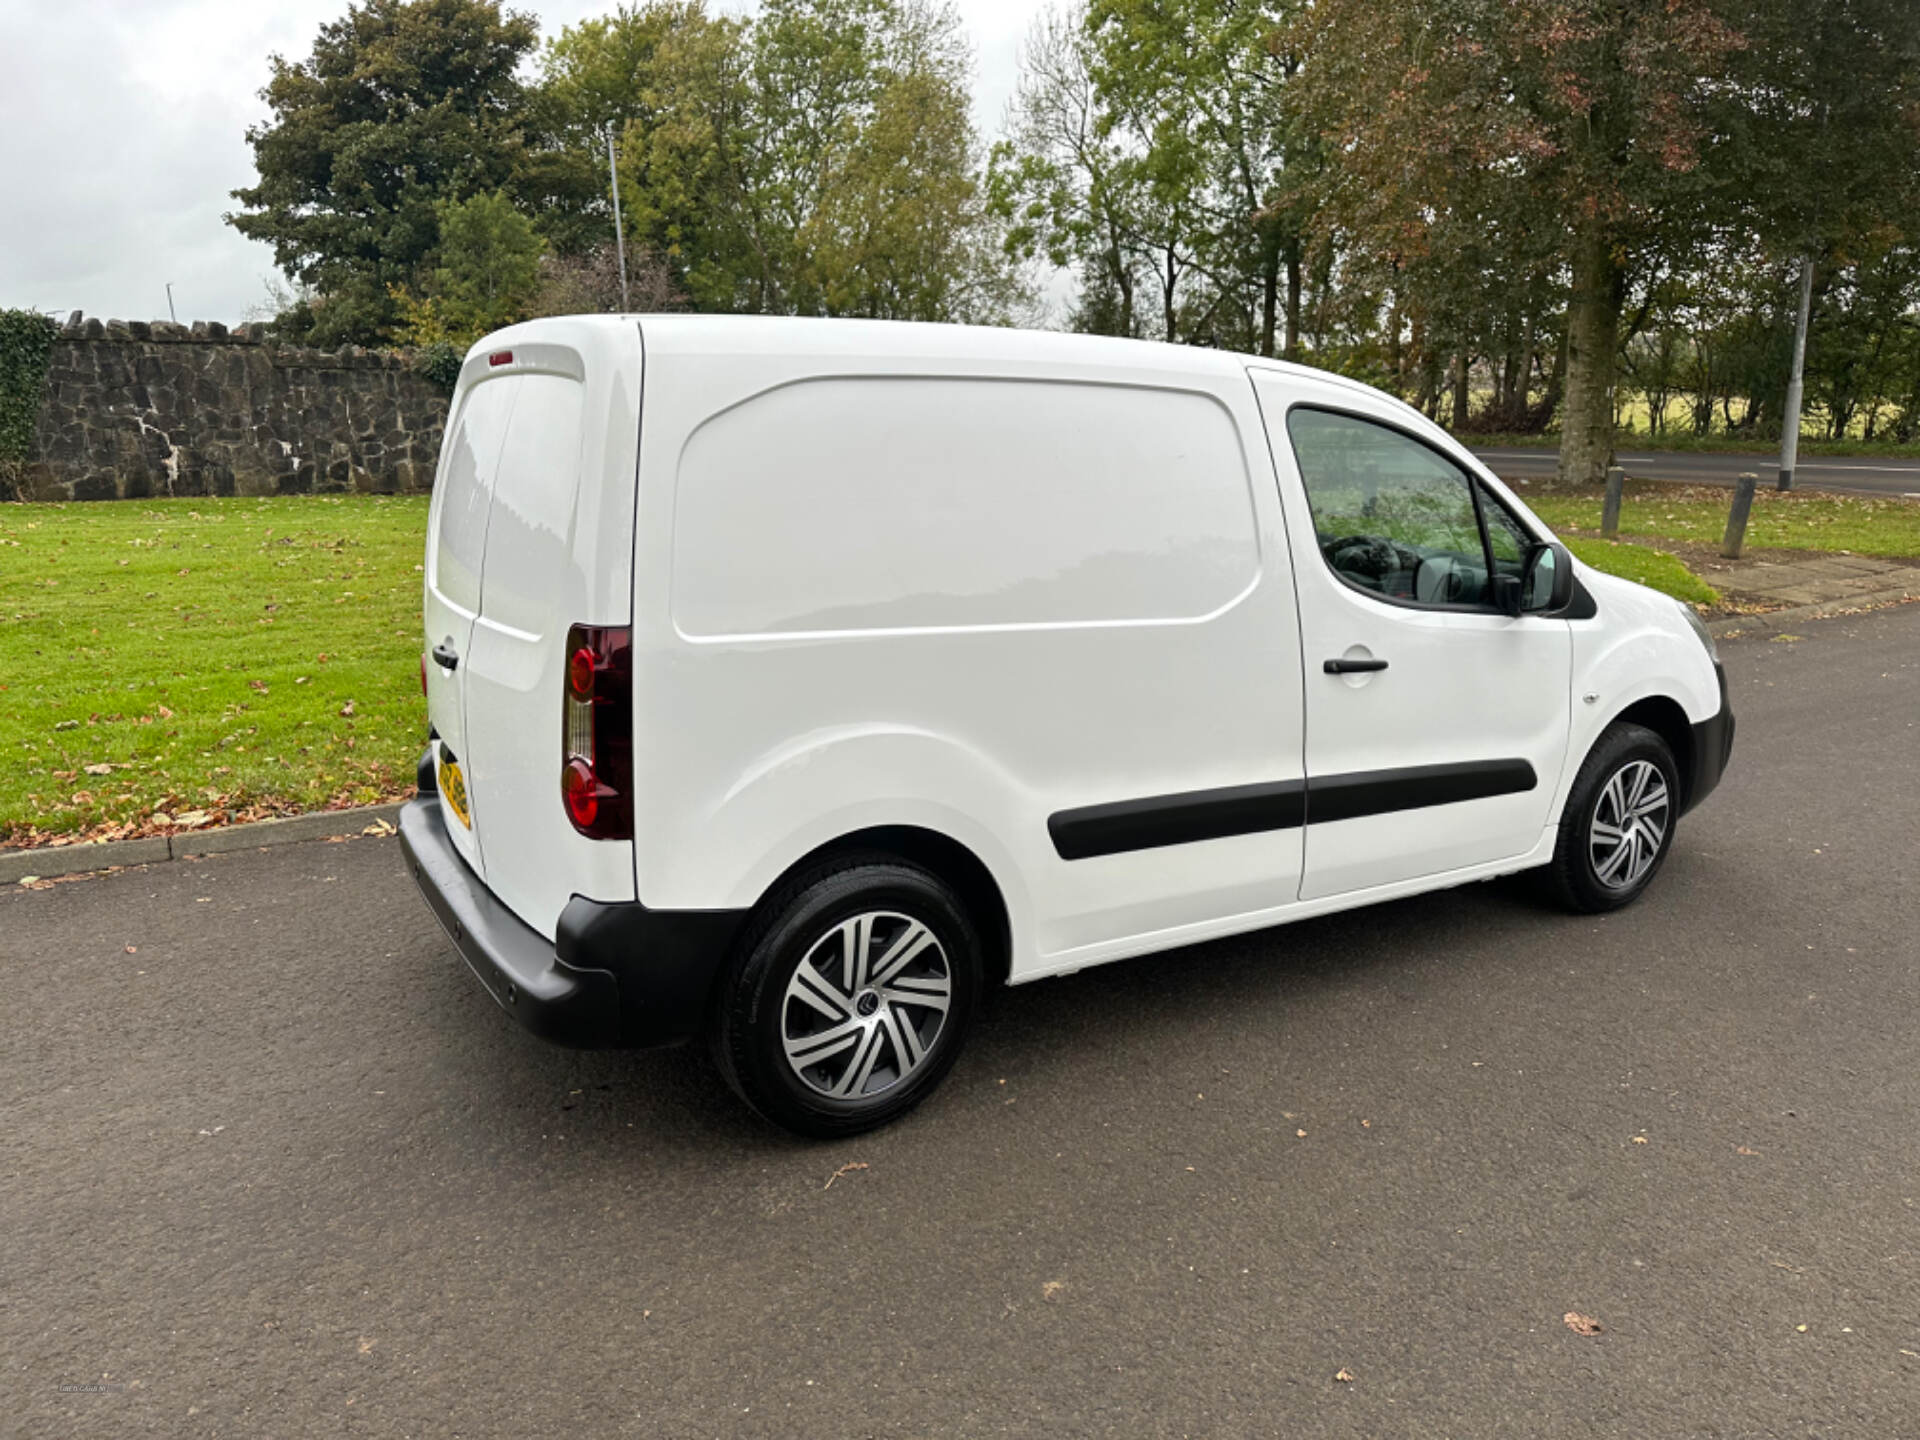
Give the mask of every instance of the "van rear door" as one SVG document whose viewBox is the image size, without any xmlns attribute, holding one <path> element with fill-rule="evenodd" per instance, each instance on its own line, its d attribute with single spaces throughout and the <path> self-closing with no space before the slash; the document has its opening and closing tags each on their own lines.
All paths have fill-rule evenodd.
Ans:
<svg viewBox="0 0 1920 1440">
<path fill-rule="evenodd" d="M 635 897 L 632 842 L 589 838 L 573 828 L 561 796 L 568 632 L 573 625 L 622 626 L 630 623 L 639 385 L 639 334 L 635 325 L 558 320 L 532 323 L 491 337 L 490 377 L 482 387 L 512 393 L 512 411 L 496 474 L 486 531 L 480 602 L 460 669 L 465 685 L 465 761 L 473 817 L 489 889 L 530 926 L 550 937 L 573 894 L 611 902 Z"/>
<path fill-rule="evenodd" d="M 463 664 L 480 607 L 485 545 L 496 473 L 508 428 L 515 392 L 484 377 L 460 391 L 439 465 L 430 512 L 424 603 L 425 678 L 429 720 L 439 745 L 436 763 L 466 766 L 466 690 L 469 673 Z M 464 823 L 443 786 L 442 803 L 446 826 L 461 857 L 484 878 L 483 858 L 470 824 Z"/>
</svg>

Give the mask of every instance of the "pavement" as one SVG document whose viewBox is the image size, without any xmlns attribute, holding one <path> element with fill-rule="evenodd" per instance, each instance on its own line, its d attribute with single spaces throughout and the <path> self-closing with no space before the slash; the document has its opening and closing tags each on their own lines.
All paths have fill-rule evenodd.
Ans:
<svg viewBox="0 0 1920 1440">
<path fill-rule="evenodd" d="M 1739 738 L 1726 782 L 1681 828 L 1668 866 L 1641 904 L 1604 919 L 1545 910 L 1517 880 L 1487 884 L 1103 968 L 1000 995 L 941 1092 L 889 1131 L 833 1145 L 794 1142 L 753 1122 L 695 1049 L 633 1055 L 562 1052 L 521 1033 L 466 974 L 405 877 L 394 841 L 366 837 L 212 856 L 0 893 L 0 952 L 11 987 L 0 1065 L 0 1432 L 26 1436 L 534 1436 L 1913 1436 L 1920 1433 L 1920 890 L 1920 606 L 1725 644 Z"/>
<path fill-rule="evenodd" d="M 1736 560 L 1725 560 L 1706 547 L 1688 547 L 1684 558 L 1690 568 L 1722 594 L 1723 599 L 1740 605 L 1799 607 L 1849 603 L 1863 607 L 1902 603 L 1920 597 L 1920 566 L 1874 557 L 1835 553 L 1811 554 L 1765 551 Z"/>
<path fill-rule="evenodd" d="M 1920 460 L 1802 456 L 1795 469 L 1794 488 L 1920 499 Z M 1617 461 L 1630 477 L 1698 484 L 1733 485 L 1741 473 L 1752 472 L 1759 476 L 1763 488 L 1772 488 L 1778 476 L 1778 454 L 1664 453 L 1635 451 L 1619 454 Z M 1558 449 L 1474 448 L 1473 453 L 1503 479 L 1534 479 L 1553 476 L 1557 472 Z"/>
</svg>

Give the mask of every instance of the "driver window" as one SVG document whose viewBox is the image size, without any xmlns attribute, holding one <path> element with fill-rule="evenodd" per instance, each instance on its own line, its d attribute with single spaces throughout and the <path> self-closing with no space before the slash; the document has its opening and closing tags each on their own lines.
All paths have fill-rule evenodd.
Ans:
<svg viewBox="0 0 1920 1440">
<path fill-rule="evenodd" d="M 1289 412 L 1288 427 L 1313 516 L 1319 548 L 1337 575 L 1357 588 L 1405 602 L 1454 606 L 1480 606 L 1488 599 L 1487 561 L 1469 477 L 1438 453 L 1389 428 L 1343 414 L 1297 408 Z"/>
</svg>

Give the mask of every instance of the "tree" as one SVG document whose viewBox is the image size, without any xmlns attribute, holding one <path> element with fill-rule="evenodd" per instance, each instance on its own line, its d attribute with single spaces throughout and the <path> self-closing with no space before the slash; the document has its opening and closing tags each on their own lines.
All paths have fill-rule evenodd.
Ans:
<svg viewBox="0 0 1920 1440">
<path fill-rule="evenodd" d="M 922 319 L 991 319 L 1010 289 L 1007 267 L 993 244 L 981 243 L 992 226 L 979 191 L 967 91 L 969 57 L 952 12 L 918 0 L 770 0 L 752 22 L 692 15 L 661 43 L 655 58 L 656 115 L 628 123 L 621 148 L 623 196 L 635 235 L 663 252 L 700 308 L 768 313 L 888 315 Z"/>
<path fill-rule="evenodd" d="M 1565 483 L 1601 481 L 1613 454 L 1613 399 L 1621 320 L 1634 266 L 1650 250 L 1683 255 L 1729 210 L 1721 188 L 1738 179 L 1739 157 L 1718 143 L 1738 126 L 1730 117 L 1741 97 L 1723 80 L 1746 39 L 1713 0 L 1528 0 L 1493 6 L 1474 0 L 1319 0 L 1302 29 L 1316 114 L 1353 185 L 1371 194 L 1365 222 L 1372 235 L 1435 255 L 1446 228 L 1435 216 L 1471 223 L 1493 189 L 1518 202 L 1517 221 L 1546 242 L 1566 279 L 1566 379 L 1560 478 Z"/>
<path fill-rule="evenodd" d="M 435 211 L 440 239 L 424 298 L 401 286 L 394 295 L 403 315 L 401 337 L 415 344 L 447 343 L 462 348 L 490 331 L 526 318 L 531 311 L 541 278 L 539 261 L 544 247 L 530 220 L 518 211 L 503 192 L 497 191 L 461 201 L 442 201 Z"/>
<path fill-rule="evenodd" d="M 1043 14 L 1028 39 L 1006 140 L 996 146 L 989 178 L 994 205 L 1009 223 L 1008 241 L 1020 259 L 1039 255 L 1081 271 L 1082 295 L 1075 322 L 1083 327 L 1275 352 L 1284 271 L 1286 354 L 1300 352 L 1305 187 L 1301 176 L 1313 148 L 1294 121 L 1289 88 L 1300 62 L 1284 41 L 1294 0 L 1091 0 L 1085 7 Z M 1138 298 L 1148 286 L 1158 303 L 1149 310 Z"/>
<path fill-rule="evenodd" d="M 568 254 L 550 252 L 540 257 L 540 281 L 530 309 L 533 316 L 628 312 L 653 313 L 686 309 L 687 299 L 666 263 L 652 252 L 629 246 L 626 256 L 626 286 L 621 284 L 620 261 L 614 244 L 610 241 L 583 252 Z"/>
<path fill-rule="evenodd" d="M 621 4 L 610 13 L 566 28 L 542 50 L 540 79 L 528 95 L 531 143 L 518 188 L 524 204 L 560 255 L 585 254 L 612 234 L 611 191 L 606 160 L 606 132 L 620 133 L 632 124 L 649 133 L 658 121 L 660 50 L 677 35 L 706 23 L 700 0 L 649 0 L 640 6 Z"/>
<path fill-rule="evenodd" d="M 398 320 L 394 288 L 414 284 L 422 263 L 438 242 L 438 204 L 508 186 L 524 156 L 524 95 L 515 71 L 538 37 L 534 20 L 502 9 L 497 0 L 361 0 L 340 19 L 322 25 L 310 57 L 294 63 L 276 54 L 263 97 L 273 118 L 247 131 L 260 183 L 232 192 L 243 208 L 226 218 L 243 234 L 272 244 L 279 268 L 315 293 L 307 339 L 315 343 L 378 342 Z"/>
</svg>

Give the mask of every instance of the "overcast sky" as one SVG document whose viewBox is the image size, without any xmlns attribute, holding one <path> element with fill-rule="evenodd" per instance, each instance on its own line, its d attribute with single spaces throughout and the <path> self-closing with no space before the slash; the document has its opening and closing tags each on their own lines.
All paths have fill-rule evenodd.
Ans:
<svg viewBox="0 0 1920 1440">
<path fill-rule="evenodd" d="M 320 24 L 345 12 L 348 0 L 0 0 L 0 306 L 134 319 L 166 318 L 169 281 L 179 318 L 237 322 L 266 300 L 266 280 L 275 273 L 269 247 L 245 240 L 221 219 L 233 205 L 229 192 L 256 179 L 243 132 L 267 113 L 259 98 L 271 52 L 305 57 Z M 997 132 L 1016 74 L 1018 48 L 1043 0 L 955 0 L 977 53 L 975 117 L 985 139 Z M 544 35 L 613 7 L 612 0 L 510 0 L 510 7 L 538 15 Z M 737 12 L 749 6 L 734 0 L 721 7 Z"/>
</svg>

